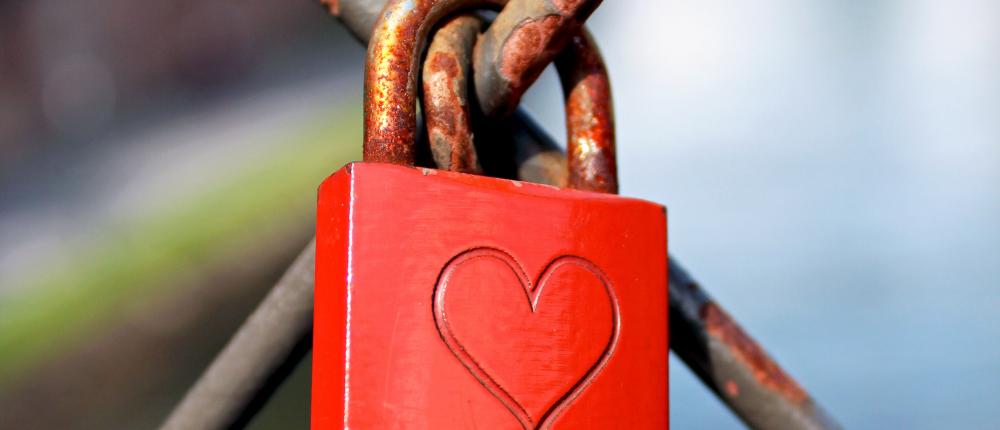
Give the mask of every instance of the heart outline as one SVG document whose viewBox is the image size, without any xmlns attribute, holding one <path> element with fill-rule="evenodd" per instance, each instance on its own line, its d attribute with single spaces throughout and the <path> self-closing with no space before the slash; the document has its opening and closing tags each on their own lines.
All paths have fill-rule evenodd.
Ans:
<svg viewBox="0 0 1000 430">
<path fill-rule="evenodd" d="M 556 420 L 592 383 L 608 363 L 618 344 L 621 324 L 618 299 L 608 278 L 600 268 L 585 258 L 573 255 L 561 255 L 550 261 L 542 271 L 536 283 L 532 283 L 521 263 L 509 253 L 501 249 L 483 246 L 465 250 L 452 257 L 442 269 L 435 286 L 432 307 L 436 326 L 440 336 L 449 349 L 476 380 L 511 412 L 525 430 L 538 430 L 549 429 Z M 595 276 L 604 287 L 611 305 L 612 329 L 608 342 L 598 359 L 549 409 L 542 414 L 537 425 L 524 407 L 491 376 L 479 364 L 458 340 L 452 331 L 445 309 L 445 299 L 450 278 L 456 269 L 467 262 L 480 258 L 494 258 L 505 264 L 517 277 L 529 303 L 533 315 L 536 311 L 539 299 L 549 278 L 562 266 L 573 265 L 583 268 Z"/>
</svg>

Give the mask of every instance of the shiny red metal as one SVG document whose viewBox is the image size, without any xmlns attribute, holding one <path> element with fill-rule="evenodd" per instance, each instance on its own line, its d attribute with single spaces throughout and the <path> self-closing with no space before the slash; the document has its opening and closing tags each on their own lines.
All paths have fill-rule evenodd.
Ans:
<svg viewBox="0 0 1000 430">
<path fill-rule="evenodd" d="M 665 429 L 668 425 L 667 356 L 666 232 L 664 207 L 643 201 L 508 180 L 377 163 L 354 163 L 335 173 L 320 187 L 318 209 L 313 374 L 313 429 L 460 429 L 477 428 L 500 429 Z"/>
</svg>

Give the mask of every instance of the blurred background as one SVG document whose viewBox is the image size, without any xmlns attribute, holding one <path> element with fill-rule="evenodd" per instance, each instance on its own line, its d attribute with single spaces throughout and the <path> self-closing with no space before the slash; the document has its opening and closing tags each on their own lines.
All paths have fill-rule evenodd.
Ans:
<svg viewBox="0 0 1000 430">
<path fill-rule="evenodd" d="M 825 0 L 670 0 L 653 2 L 606 1 L 588 22 L 608 62 L 615 94 L 622 192 L 670 206 L 670 251 L 847 428 L 992 429 L 1000 415 L 1000 94 L 1000 4 L 993 0 L 885 0 L 849 2 Z M 154 429 L 311 236 L 314 198 L 318 181 L 348 161 L 359 159 L 363 48 L 314 2 L 62 0 L 0 1 L 0 429 Z M 671 360 L 671 420 L 677 429 L 735 429 L 741 426 L 678 360 Z M 306 361 L 253 423 L 251 428 L 308 428 L 309 365 Z M 526 97 L 527 107 L 555 137 L 565 135 L 558 82 L 550 69 Z"/>
</svg>

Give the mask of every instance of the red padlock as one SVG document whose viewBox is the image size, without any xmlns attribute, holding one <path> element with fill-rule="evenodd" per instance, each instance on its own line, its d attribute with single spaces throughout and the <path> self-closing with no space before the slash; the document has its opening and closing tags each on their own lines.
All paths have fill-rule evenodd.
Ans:
<svg viewBox="0 0 1000 430">
<path fill-rule="evenodd" d="M 500 179 L 411 167 L 417 54 L 432 20 L 450 11 L 434 0 L 390 1 L 376 26 L 366 66 L 365 162 L 351 164 L 330 176 L 320 187 L 318 209 L 313 373 L 312 428 L 317 429 L 457 429 L 474 428 L 497 429 L 662 429 L 668 427 L 667 370 L 666 220 L 664 207 L 639 200 Z M 420 30 L 403 39 L 391 37 L 406 20 L 418 20 Z M 574 149 L 571 141 L 569 154 L 587 153 Z"/>
</svg>

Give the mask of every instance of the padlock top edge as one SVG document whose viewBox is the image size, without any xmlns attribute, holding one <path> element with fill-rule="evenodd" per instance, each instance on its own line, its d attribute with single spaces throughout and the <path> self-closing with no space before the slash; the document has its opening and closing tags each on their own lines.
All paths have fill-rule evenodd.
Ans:
<svg viewBox="0 0 1000 430">
<path fill-rule="evenodd" d="M 618 204 L 635 204 L 652 206 L 666 217 L 667 210 L 666 206 L 655 202 L 639 198 L 560 187 L 544 184 L 503 178 L 499 178 L 420 167 L 405 166 L 388 163 L 359 161 L 349 163 L 326 179 L 331 180 L 340 173 L 350 176 L 359 174 L 366 171 L 370 172 L 379 171 L 394 174 L 400 174 L 414 178 L 427 177 L 433 177 L 442 180 L 507 192 L 532 194 L 559 199 L 573 199 L 584 198 L 592 200 L 600 200 Z"/>
</svg>

